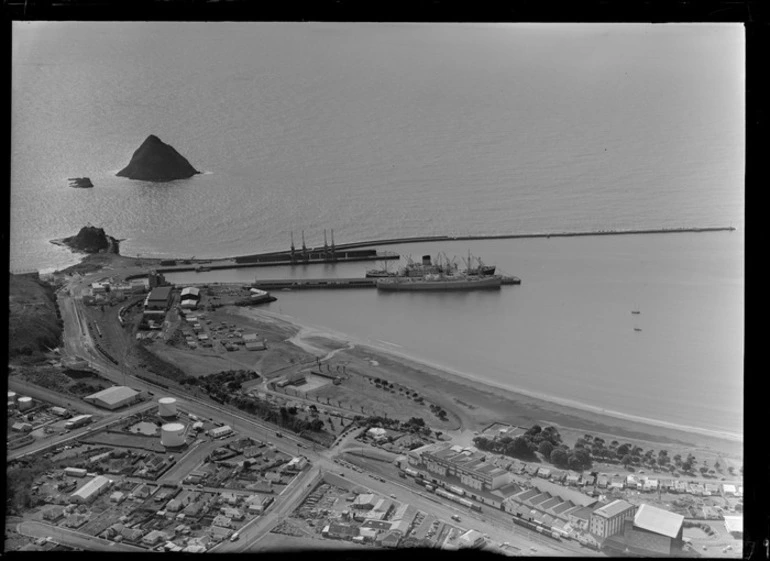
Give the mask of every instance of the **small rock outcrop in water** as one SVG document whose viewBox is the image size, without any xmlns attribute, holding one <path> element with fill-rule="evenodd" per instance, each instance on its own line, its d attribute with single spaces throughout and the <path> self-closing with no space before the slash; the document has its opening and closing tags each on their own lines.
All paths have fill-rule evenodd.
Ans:
<svg viewBox="0 0 770 561">
<path fill-rule="evenodd" d="M 102 252 L 119 254 L 119 240 L 105 234 L 104 229 L 89 225 L 82 228 L 78 234 L 74 236 L 60 240 L 60 243 L 65 245 L 76 251 L 81 251 L 87 253 L 98 253 Z"/>
<path fill-rule="evenodd" d="M 188 178 L 200 173 L 189 162 L 171 146 L 163 142 L 154 135 L 150 135 L 134 153 L 128 166 L 118 172 L 117 176 L 126 177 L 132 179 L 145 181 L 162 182 Z"/>
<path fill-rule="evenodd" d="M 75 188 L 93 188 L 94 186 L 89 177 L 79 177 L 77 178 L 68 178 L 69 186 Z"/>
</svg>

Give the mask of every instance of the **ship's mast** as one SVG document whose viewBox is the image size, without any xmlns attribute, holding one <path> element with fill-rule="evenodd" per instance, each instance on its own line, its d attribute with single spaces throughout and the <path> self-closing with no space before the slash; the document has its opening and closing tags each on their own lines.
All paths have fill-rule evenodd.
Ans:
<svg viewBox="0 0 770 561">
<path fill-rule="evenodd" d="M 307 248 L 305 242 L 304 234 L 304 230 L 302 230 L 302 253 L 303 259 L 306 263 L 307 262 L 309 258 L 309 256 L 307 252 Z"/>
<path fill-rule="evenodd" d="M 328 258 L 329 254 L 329 246 L 328 248 L 326 229 L 324 229 L 324 250 L 323 255 L 324 253 L 324 258 Z"/>
<path fill-rule="evenodd" d="M 292 264 L 296 263 L 295 247 L 293 237 L 293 231 L 291 231 L 290 234 L 291 238 L 290 255 L 290 259 Z"/>
<path fill-rule="evenodd" d="M 331 257 L 332 261 L 336 261 L 336 255 L 335 244 L 334 240 L 333 229 L 331 229 Z"/>
</svg>

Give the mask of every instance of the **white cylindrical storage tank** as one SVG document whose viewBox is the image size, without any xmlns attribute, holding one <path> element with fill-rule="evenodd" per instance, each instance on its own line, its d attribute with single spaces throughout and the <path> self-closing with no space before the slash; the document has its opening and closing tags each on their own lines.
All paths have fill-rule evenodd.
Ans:
<svg viewBox="0 0 770 561">
<path fill-rule="evenodd" d="M 16 393 L 12 391 L 8 391 L 8 402 L 15 402 L 17 398 L 17 394 Z"/>
<path fill-rule="evenodd" d="M 159 415 L 163 417 L 172 417 L 176 416 L 177 412 L 176 399 L 171 397 L 165 397 L 160 399 L 159 400 Z"/>
<path fill-rule="evenodd" d="M 161 431 L 161 444 L 166 447 L 175 447 L 182 446 L 184 442 L 185 425 L 181 423 L 169 423 L 162 426 Z"/>
<path fill-rule="evenodd" d="M 33 404 L 32 397 L 28 397 L 24 396 L 26 397 L 20 397 L 17 402 L 19 410 L 22 411 L 32 408 Z"/>
</svg>

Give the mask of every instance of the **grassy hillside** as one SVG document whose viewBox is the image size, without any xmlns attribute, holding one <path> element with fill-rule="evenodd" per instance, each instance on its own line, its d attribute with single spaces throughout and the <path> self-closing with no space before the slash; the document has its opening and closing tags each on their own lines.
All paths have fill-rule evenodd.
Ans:
<svg viewBox="0 0 770 561">
<path fill-rule="evenodd" d="M 39 280 L 36 275 L 10 275 L 9 276 L 9 357 L 32 356 L 58 346 L 62 335 L 62 325 L 53 287 Z"/>
</svg>

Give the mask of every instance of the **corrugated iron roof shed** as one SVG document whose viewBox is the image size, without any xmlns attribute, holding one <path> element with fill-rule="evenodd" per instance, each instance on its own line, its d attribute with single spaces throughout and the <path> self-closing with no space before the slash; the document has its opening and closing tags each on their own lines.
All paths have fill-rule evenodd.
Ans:
<svg viewBox="0 0 770 561">
<path fill-rule="evenodd" d="M 100 400 L 108 404 L 115 404 L 127 399 L 131 399 L 139 394 L 138 392 L 126 386 L 114 386 L 85 397 L 86 400 Z"/>
<path fill-rule="evenodd" d="M 640 528 L 674 538 L 677 536 L 684 520 L 684 516 L 646 504 L 642 504 L 639 508 L 634 518 L 634 525 Z"/>
</svg>

